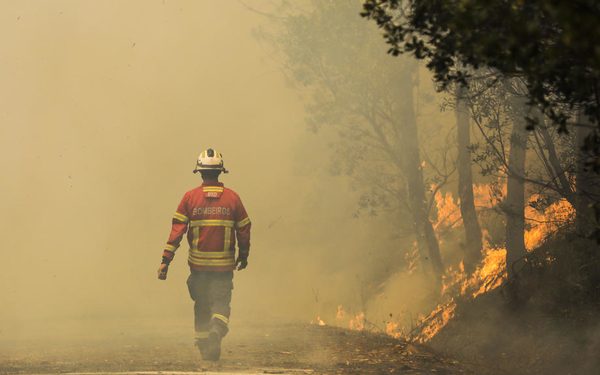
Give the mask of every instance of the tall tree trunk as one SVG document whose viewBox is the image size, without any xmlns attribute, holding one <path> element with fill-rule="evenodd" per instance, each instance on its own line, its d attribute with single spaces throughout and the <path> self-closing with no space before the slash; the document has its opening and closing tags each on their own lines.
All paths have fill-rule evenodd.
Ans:
<svg viewBox="0 0 600 375">
<path fill-rule="evenodd" d="M 440 251 L 439 244 L 429 217 L 420 153 L 413 95 L 414 85 L 413 75 L 416 70 L 416 64 L 411 68 L 405 68 L 403 80 L 401 78 L 402 92 L 406 94 L 401 100 L 400 112 L 401 122 L 400 152 L 403 163 L 403 172 L 406 177 L 409 203 L 411 208 L 415 229 L 415 233 L 422 263 L 424 267 L 432 272 L 435 279 L 439 282 L 444 271 Z"/>
<path fill-rule="evenodd" d="M 475 269 L 481 258 L 482 242 L 482 235 L 475 208 L 473 189 L 473 182 L 471 165 L 470 136 L 469 113 L 467 105 L 464 99 L 466 92 L 465 88 L 458 84 L 455 93 L 456 99 L 457 144 L 458 146 L 458 193 L 460 201 L 460 209 L 465 231 L 464 258 L 464 263 L 465 269 L 468 273 L 472 273 Z"/>
<path fill-rule="evenodd" d="M 512 107 L 511 118 L 513 123 L 510 140 L 510 145 L 507 176 L 507 195 L 503 204 L 506 220 L 506 247 L 507 253 L 506 262 L 508 275 L 513 277 L 513 264 L 524 256 L 526 252 L 524 239 L 525 223 L 524 211 L 525 203 L 525 187 L 524 178 L 525 174 L 526 152 L 527 140 L 528 136 L 524 117 L 528 111 L 527 107 L 526 98 L 515 94 L 510 94 L 509 99 Z M 515 92 L 509 81 L 505 83 L 509 93 Z"/>
<path fill-rule="evenodd" d="M 587 138 L 594 135 L 594 125 L 588 117 L 580 110 L 577 115 L 576 141 L 577 147 L 576 186 L 576 202 L 575 206 L 576 212 L 576 230 L 579 237 L 575 247 L 576 253 L 574 260 L 580 277 L 579 281 L 593 298 L 600 298 L 600 252 L 599 223 L 597 219 L 599 215 L 600 189 L 600 177 L 590 166 L 586 165 L 594 156 L 590 154 L 583 149 Z"/>
<path fill-rule="evenodd" d="M 577 159 L 576 174 L 576 189 L 577 193 L 576 204 L 576 227 L 578 234 L 584 237 L 590 235 L 597 225 L 594 212 L 593 205 L 597 199 L 598 187 L 597 189 L 598 176 L 586 167 L 587 154 L 582 150 L 584 146 L 585 140 L 593 131 L 593 125 L 586 115 L 579 111 L 577 115 L 577 123 L 581 125 L 576 128 Z"/>
<path fill-rule="evenodd" d="M 543 114 L 539 108 L 535 108 L 533 114 L 538 122 L 536 130 L 540 135 L 544 146 L 548 155 L 549 173 L 551 179 L 556 181 L 557 189 L 564 198 L 565 198 L 575 207 L 576 203 L 572 188 L 567 176 L 558 156 L 552 137 L 549 132 Z"/>
</svg>

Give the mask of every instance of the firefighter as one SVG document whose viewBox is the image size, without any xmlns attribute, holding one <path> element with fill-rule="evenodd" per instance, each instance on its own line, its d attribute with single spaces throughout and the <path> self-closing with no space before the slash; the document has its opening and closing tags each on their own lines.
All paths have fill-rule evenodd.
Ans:
<svg viewBox="0 0 600 375">
<path fill-rule="evenodd" d="M 233 287 L 233 271 L 247 268 L 250 243 L 250 233 L 251 223 L 239 196 L 232 190 L 225 187 L 218 179 L 220 173 L 229 173 L 224 167 L 222 154 L 210 148 L 201 153 L 193 172 L 201 174 L 203 181 L 202 185 L 185 193 L 172 219 L 172 229 L 162 256 L 162 261 L 158 270 L 158 279 L 166 280 L 169 265 L 173 259 L 183 237 L 186 232 L 189 245 L 188 262 L 191 272 L 187 282 L 189 293 L 194 302 L 195 343 L 205 360 L 217 361 L 220 357 L 221 347 L 221 339 L 228 333 L 231 295 Z M 235 252 L 236 238 L 238 243 L 237 259 Z"/>
</svg>

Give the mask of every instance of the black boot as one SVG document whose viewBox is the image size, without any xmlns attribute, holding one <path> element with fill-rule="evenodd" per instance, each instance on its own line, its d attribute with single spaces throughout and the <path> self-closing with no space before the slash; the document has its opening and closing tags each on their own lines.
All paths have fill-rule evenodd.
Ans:
<svg viewBox="0 0 600 375">
<path fill-rule="evenodd" d="M 207 339 L 195 339 L 195 346 L 197 347 L 201 354 L 203 360 L 210 360 L 209 355 L 208 347 L 208 343 Z"/>
<path fill-rule="evenodd" d="M 204 359 L 212 361 L 217 361 L 220 359 L 221 351 L 221 335 L 215 331 L 211 331 L 208 338 L 206 342 L 206 356 L 202 355 Z"/>
</svg>

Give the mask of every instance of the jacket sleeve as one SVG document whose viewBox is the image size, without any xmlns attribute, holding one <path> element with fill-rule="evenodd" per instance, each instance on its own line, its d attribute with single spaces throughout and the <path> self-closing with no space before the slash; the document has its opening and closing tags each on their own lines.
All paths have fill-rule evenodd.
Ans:
<svg viewBox="0 0 600 375">
<path fill-rule="evenodd" d="M 250 244 L 250 237 L 251 223 L 247 213 L 241 201 L 238 196 L 235 213 L 235 227 L 237 242 L 238 240 L 239 256 L 242 258 L 247 258 L 249 254 Z"/>
<path fill-rule="evenodd" d="M 187 193 L 186 193 L 180 203 L 173 217 L 172 222 L 172 228 L 166 245 L 163 252 L 163 256 L 170 260 L 172 260 L 175 254 L 175 252 L 179 246 L 182 239 L 188 228 L 189 216 L 187 206 Z"/>
</svg>

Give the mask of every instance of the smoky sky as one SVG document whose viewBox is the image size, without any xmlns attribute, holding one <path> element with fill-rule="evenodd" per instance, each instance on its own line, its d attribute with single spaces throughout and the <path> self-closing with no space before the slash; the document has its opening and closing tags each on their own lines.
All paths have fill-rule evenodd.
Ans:
<svg viewBox="0 0 600 375">
<path fill-rule="evenodd" d="M 335 304 L 360 300 L 360 278 L 355 268 L 390 240 L 390 223 L 384 218 L 355 219 L 357 188 L 344 176 L 331 173 L 332 143 L 337 138 L 335 132 L 324 130 L 316 134 L 307 131 L 303 90 L 290 85 L 273 54 L 253 37 L 253 31 L 267 20 L 234 1 L 139 1 L 4 1 L 0 6 L 0 164 L 2 170 L 0 223 L 3 229 L 2 270 L 0 274 L 0 330 L 5 338 L 40 334 L 39 325 L 53 333 L 90 331 L 98 321 L 166 319 L 187 323 L 191 317 L 191 303 L 185 287 L 187 246 L 180 246 L 166 283 L 157 281 L 155 273 L 170 227 L 171 216 L 184 193 L 201 183 L 192 172 L 197 155 L 208 146 L 220 151 L 230 172 L 222 181 L 239 193 L 253 222 L 252 244 L 249 269 L 235 275 L 234 321 L 267 316 L 308 320 L 314 313 L 335 314 Z"/>
</svg>

